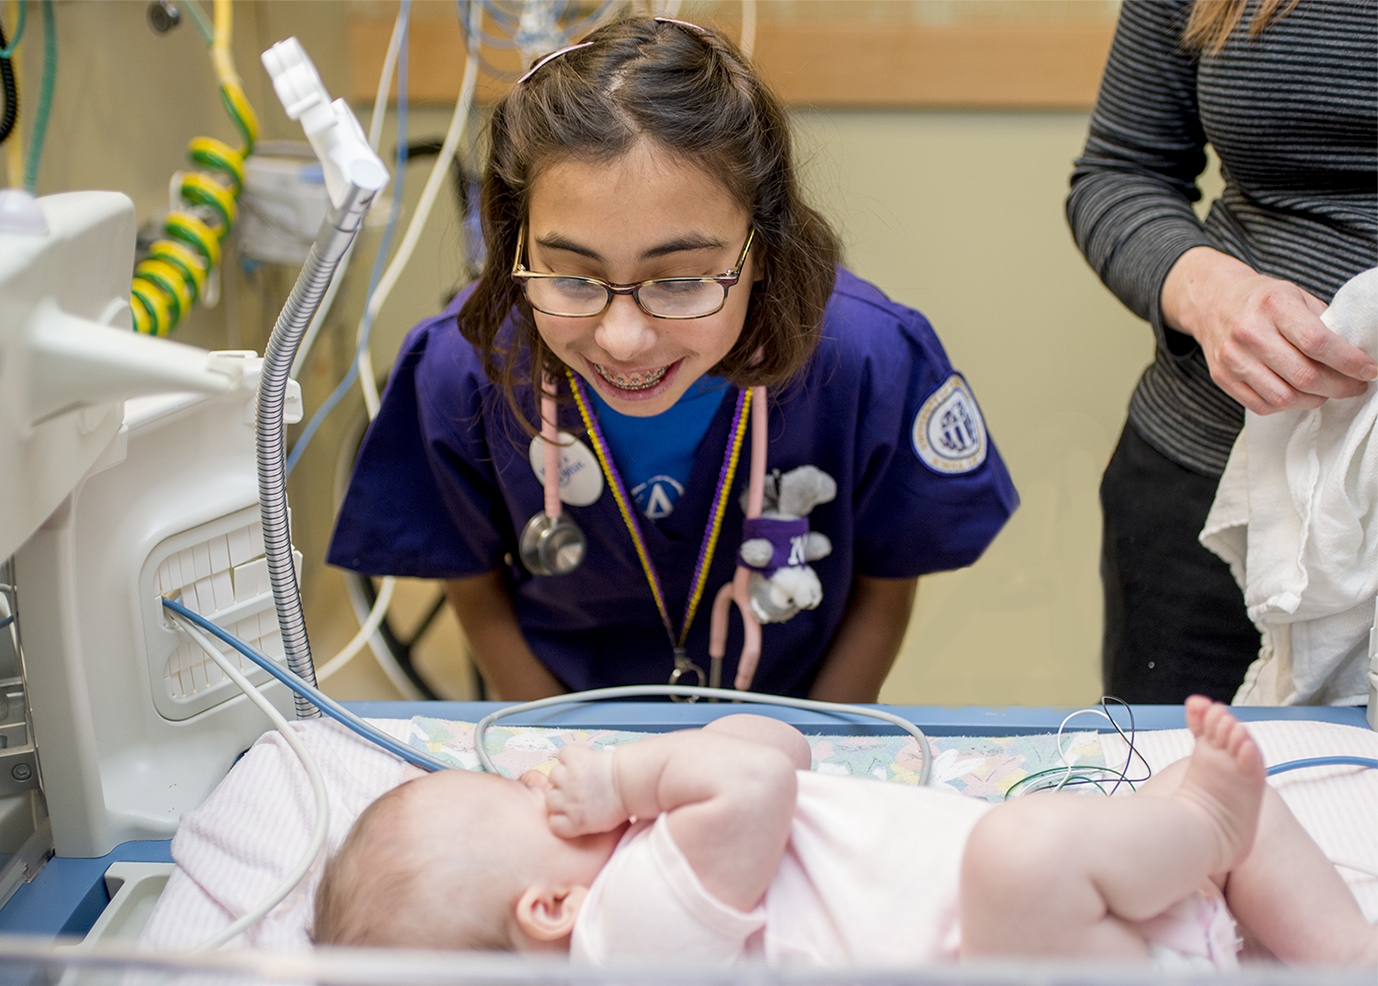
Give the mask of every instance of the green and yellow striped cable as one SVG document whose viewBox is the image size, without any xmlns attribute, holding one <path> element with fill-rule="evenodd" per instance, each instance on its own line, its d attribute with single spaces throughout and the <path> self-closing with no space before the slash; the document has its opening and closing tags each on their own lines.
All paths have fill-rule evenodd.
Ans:
<svg viewBox="0 0 1378 986">
<path fill-rule="evenodd" d="M 223 103 L 243 142 L 238 150 L 212 137 L 196 137 L 189 144 L 189 158 L 203 170 L 184 174 L 178 192 L 189 208 L 169 212 L 162 229 L 167 236 L 151 245 L 147 258 L 136 266 L 131 291 L 131 304 L 136 332 L 165 337 L 186 314 L 199 295 L 211 270 L 221 261 L 221 245 L 236 219 L 236 200 L 243 187 L 244 159 L 253 151 L 259 124 L 233 65 L 229 48 L 232 31 L 232 0 L 215 0 L 211 52 Z"/>
</svg>

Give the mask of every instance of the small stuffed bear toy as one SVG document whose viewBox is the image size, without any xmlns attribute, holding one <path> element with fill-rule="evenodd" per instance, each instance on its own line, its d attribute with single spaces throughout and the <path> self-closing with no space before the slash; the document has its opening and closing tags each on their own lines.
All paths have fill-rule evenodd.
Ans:
<svg viewBox="0 0 1378 986">
<path fill-rule="evenodd" d="M 803 465 L 782 475 L 777 471 L 765 478 L 762 515 L 744 520 L 743 542 L 739 551 L 739 561 L 752 571 L 748 593 L 753 614 L 760 623 L 785 622 L 802 609 L 815 609 L 822 597 L 822 587 L 817 575 L 807 563 L 827 556 L 831 551 L 831 543 L 825 534 L 810 531 L 806 516 L 816 505 L 834 500 L 837 490 L 836 480 L 815 466 Z"/>
</svg>

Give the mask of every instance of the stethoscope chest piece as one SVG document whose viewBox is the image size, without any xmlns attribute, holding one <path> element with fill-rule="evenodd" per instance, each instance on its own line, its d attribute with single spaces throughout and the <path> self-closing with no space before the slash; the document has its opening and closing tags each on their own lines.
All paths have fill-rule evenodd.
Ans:
<svg viewBox="0 0 1378 986">
<path fill-rule="evenodd" d="M 587 541 L 579 525 L 563 514 L 553 518 L 543 512 L 532 517 L 523 528 L 519 544 L 519 554 L 523 565 L 535 575 L 561 575 L 571 573 L 580 566 L 586 553 Z"/>
</svg>

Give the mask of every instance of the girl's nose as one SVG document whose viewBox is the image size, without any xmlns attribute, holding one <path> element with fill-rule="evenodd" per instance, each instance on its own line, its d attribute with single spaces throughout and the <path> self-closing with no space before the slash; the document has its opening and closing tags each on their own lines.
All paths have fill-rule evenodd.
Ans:
<svg viewBox="0 0 1378 986">
<path fill-rule="evenodd" d="M 615 296 L 607 311 L 602 315 L 595 333 L 595 341 L 602 350 L 619 362 L 633 362 L 637 357 L 653 348 L 657 340 L 657 332 L 654 319 L 641 310 L 632 296 Z"/>
</svg>

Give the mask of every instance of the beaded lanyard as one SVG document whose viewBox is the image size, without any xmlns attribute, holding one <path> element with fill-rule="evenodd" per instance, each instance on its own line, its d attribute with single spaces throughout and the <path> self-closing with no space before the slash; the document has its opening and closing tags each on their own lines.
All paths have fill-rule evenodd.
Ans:
<svg viewBox="0 0 1378 986">
<path fill-rule="evenodd" d="M 582 379 L 571 370 L 566 369 L 574 398 L 624 522 L 631 536 L 673 650 L 675 667 L 669 682 L 676 685 L 685 673 L 694 673 L 701 685 L 706 680 L 703 670 L 689 660 L 684 646 L 702 594 L 707 575 L 717 543 L 728 497 L 733 481 L 746 429 L 751 401 L 751 388 L 739 390 L 728 443 L 720 471 L 708 524 L 698 557 L 686 605 L 684 620 L 678 638 L 674 633 L 661 584 L 639 525 L 632 503 L 614 463 L 601 428 L 591 409 Z"/>
</svg>

